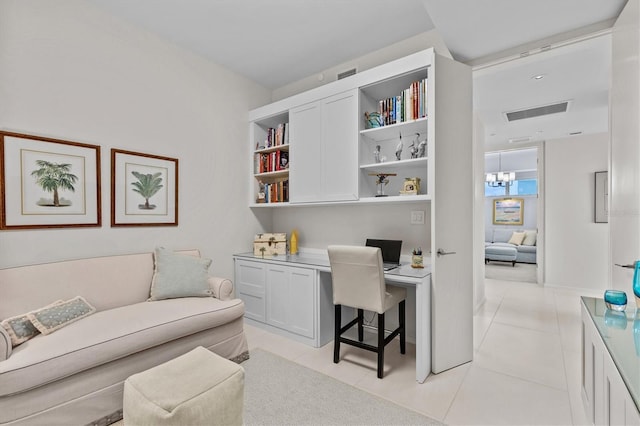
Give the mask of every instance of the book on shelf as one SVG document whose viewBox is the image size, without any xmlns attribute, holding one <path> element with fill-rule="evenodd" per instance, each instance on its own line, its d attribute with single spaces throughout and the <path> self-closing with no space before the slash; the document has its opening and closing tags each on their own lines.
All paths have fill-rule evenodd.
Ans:
<svg viewBox="0 0 640 426">
<path fill-rule="evenodd" d="M 268 203 L 272 203 L 289 202 L 289 180 L 281 180 L 272 183 L 264 184 L 264 202 Z"/>
<path fill-rule="evenodd" d="M 289 123 L 279 123 L 275 128 L 271 128 L 271 127 L 267 129 L 267 136 L 264 145 L 265 148 L 269 148 L 277 146 L 286 145 L 289 143 Z"/>
<path fill-rule="evenodd" d="M 256 174 L 272 172 L 285 170 L 289 168 L 289 155 L 288 151 L 282 150 L 278 150 L 267 153 L 255 153 L 255 162 L 254 169 Z"/>
<path fill-rule="evenodd" d="M 390 125 L 418 119 L 427 116 L 427 79 L 413 82 L 407 89 L 403 90 L 401 94 L 390 98 L 380 100 L 378 103 L 378 110 L 383 120 L 384 125 Z"/>
</svg>

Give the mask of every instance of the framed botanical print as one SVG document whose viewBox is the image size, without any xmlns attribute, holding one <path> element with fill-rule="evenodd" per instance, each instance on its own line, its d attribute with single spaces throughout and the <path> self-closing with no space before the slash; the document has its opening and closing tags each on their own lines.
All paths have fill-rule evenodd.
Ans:
<svg viewBox="0 0 640 426">
<path fill-rule="evenodd" d="M 178 226 L 178 159 L 117 149 L 111 149 L 111 226 Z"/>
<path fill-rule="evenodd" d="M 77 227 L 101 227 L 100 194 L 100 146 L 25 134 L 0 131 L 0 201 L 1 205 L 0 230 L 21 229 Z"/>
</svg>

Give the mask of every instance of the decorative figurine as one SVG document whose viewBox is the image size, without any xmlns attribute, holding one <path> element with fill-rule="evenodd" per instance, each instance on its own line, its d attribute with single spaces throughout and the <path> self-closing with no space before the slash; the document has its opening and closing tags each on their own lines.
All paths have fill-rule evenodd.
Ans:
<svg viewBox="0 0 640 426">
<path fill-rule="evenodd" d="M 374 161 L 375 163 L 379 163 L 381 162 L 380 153 L 380 149 L 381 149 L 380 145 L 376 145 L 376 148 L 374 152 L 373 151 Z"/>
<path fill-rule="evenodd" d="M 399 143 L 396 148 L 395 155 L 396 153 L 396 158 L 398 161 L 401 160 L 401 156 L 403 148 L 403 146 L 402 137 L 400 133 L 400 139 Z"/>
<path fill-rule="evenodd" d="M 389 182 L 390 181 L 386 178 L 389 176 L 397 176 L 397 174 L 395 173 L 379 173 L 373 172 L 375 173 L 369 173 L 370 176 L 377 176 L 377 179 L 376 184 L 379 186 L 376 197 L 382 197 L 386 196 L 384 193 L 383 186 L 388 184 Z"/>
<path fill-rule="evenodd" d="M 413 159 L 418 158 L 418 140 L 421 134 L 417 133 L 416 134 L 415 140 L 412 141 L 410 147 L 411 158 Z"/>
<path fill-rule="evenodd" d="M 418 148 L 418 152 L 417 156 L 418 158 L 422 158 L 426 156 L 426 148 L 427 142 L 425 138 L 424 140 L 419 143 Z"/>
</svg>

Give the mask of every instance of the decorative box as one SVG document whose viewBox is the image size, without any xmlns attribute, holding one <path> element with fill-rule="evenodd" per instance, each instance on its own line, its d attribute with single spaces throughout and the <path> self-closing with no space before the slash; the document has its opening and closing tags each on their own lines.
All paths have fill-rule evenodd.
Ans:
<svg viewBox="0 0 640 426">
<path fill-rule="evenodd" d="M 254 241 L 254 255 L 264 257 L 278 255 L 286 255 L 286 233 L 265 233 L 261 234 L 256 234 Z"/>
</svg>

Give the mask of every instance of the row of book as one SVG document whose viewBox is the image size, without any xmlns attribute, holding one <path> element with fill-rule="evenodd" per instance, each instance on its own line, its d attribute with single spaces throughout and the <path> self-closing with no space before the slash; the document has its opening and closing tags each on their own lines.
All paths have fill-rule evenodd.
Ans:
<svg viewBox="0 0 640 426">
<path fill-rule="evenodd" d="M 281 123 L 275 128 L 267 128 L 267 139 L 265 140 L 264 147 L 267 148 L 283 145 L 287 145 L 289 142 L 289 123 Z"/>
<path fill-rule="evenodd" d="M 255 153 L 255 174 L 285 170 L 289 168 L 289 155 L 288 151 L 282 150 L 278 150 L 268 153 Z"/>
<path fill-rule="evenodd" d="M 390 125 L 426 117 L 427 113 L 427 79 L 414 82 L 398 96 L 381 100 L 379 102 L 378 110 L 383 121 L 384 125 Z"/>
<path fill-rule="evenodd" d="M 264 198 L 261 198 L 261 193 L 258 198 L 258 202 L 272 203 L 283 202 L 289 202 L 289 180 L 283 180 L 268 184 L 264 184 Z"/>
</svg>

